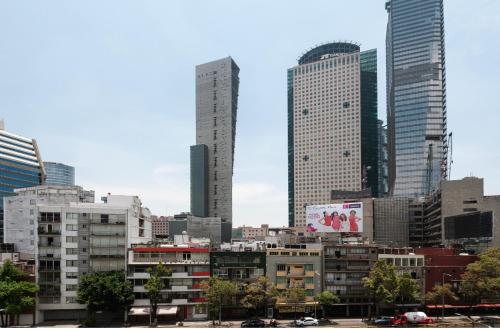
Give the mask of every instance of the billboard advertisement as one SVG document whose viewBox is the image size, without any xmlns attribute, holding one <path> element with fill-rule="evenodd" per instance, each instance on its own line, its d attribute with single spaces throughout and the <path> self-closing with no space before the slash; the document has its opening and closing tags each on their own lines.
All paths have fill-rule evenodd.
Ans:
<svg viewBox="0 0 500 329">
<path fill-rule="evenodd" d="M 340 232 L 351 232 L 349 233 L 363 232 L 363 204 L 360 202 L 324 205 L 312 205 L 306 207 L 306 218 L 307 232 L 319 232 L 323 233 Z"/>
</svg>

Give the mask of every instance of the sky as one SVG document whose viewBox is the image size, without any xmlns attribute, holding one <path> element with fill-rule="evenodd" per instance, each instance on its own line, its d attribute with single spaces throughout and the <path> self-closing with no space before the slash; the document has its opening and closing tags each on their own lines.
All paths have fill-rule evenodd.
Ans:
<svg viewBox="0 0 500 329">
<path fill-rule="evenodd" d="M 362 50 L 378 48 L 379 119 L 386 119 L 385 84 L 385 34 L 387 18 L 383 0 L 253 1 L 188 1 L 112 1 L 43 1 L 5 0 L 0 2 L 0 116 L 5 120 L 6 130 L 37 140 L 44 161 L 62 162 L 76 167 L 76 184 L 95 191 L 97 199 L 108 193 L 138 195 L 153 214 L 168 215 L 189 210 L 189 146 L 195 143 L 195 65 L 231 55 L 240 68 L 240 80 L 233 188 L 233 225 L 287 225 L 287 118 L 286 71 L 297 63 L 297 58 L 308 49 L 322 43 L 339 40 L 351 40 L 361 44 Z M 445 28 L 448 130 L 453 132 L 453 155 L 452 180 L 472 175 L 484 178 L 486 194 L 500 194 L 499 110 L 498 97 L 500 90 L 500 0 L 445 0 Z"/>
</svg>

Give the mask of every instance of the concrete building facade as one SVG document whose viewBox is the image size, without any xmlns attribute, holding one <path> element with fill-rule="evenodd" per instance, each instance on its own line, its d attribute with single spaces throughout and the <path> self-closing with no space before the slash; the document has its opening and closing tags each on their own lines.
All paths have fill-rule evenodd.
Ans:
<svg viewBox="0 0 500 329">
<path fill-rule="evenodd" d="M 201 215 L 201 217 L 220 217 L 224 233 L 223 240 L 229 242 L 231 238 L 232 216 L 232 183 L 236 130 L 237 108 L 239 81 L 239 68 L 231 57 L 221 59 L 196 66 L 196 145 L 192 147 L 192 173 L 191 182 L 193 215 Z"/>
<path fill-rule="evenodd" d="M 39 286 L 37 309 L 37 322 L 52 320 L 70 320 L 85 319 L 87 315 L 85 306 L 76 302 L 76 293 L 80 277 L 91 272 L 126 270 L 126 250 L 129 243 L 147 242 L 151 241 L 151 225 L 147 208 L 142 208 L 139 198 L 134 196 L 108 196 L 104 198 L 105 203 L 99 204 L 93 203 L 93 192 L 83 191 L 80 187 L 40 186 L 16 190 L 17 196 L 6 198 L 6 229 L 8 241 L 15 245 L 17 250 L 26 254 L 31 254 L 37 265 L 36 279 Z"/>
<path fill-rule="evenodd" d="M 372 138 L 377 136 L 377 91 L 376 50 L 361 52 L 359 46 L 351 43 L 337 42 L 322 45 L 312 49 L 300 57 L 298 65 L 288 70 L 288 144 L 289 226 L 306 226 L 305 213 L 307 205 L 329 204 L 331 190 L 358 191 L 366 187 L 378 188 L 377 138 Z"/>
<path fill-rule="evenodd" d="M 324 290 L 328 290 L 337 295 L 340 299 L 340 303 L 335 306 L 343 306 L 335 309 L 339 315 L 352 316 L 350 315 L 365 316 L 368 314 L 368 309 L 372 302 L 369 297 L 369 293 L 362 283 L 362 278 L 368 276 L 371 269 L 374 263 L 378 258 L 378 251 L 377 246 L 366 244 L 348 244 L 324 243 L 324 261 L 323 270 Z"/>
<path fill-rule="evenodd" d="M 169 221 L 174 219 L 170 216 L 156 216 L 152 215 L 151 218 L 152 232 L 152 236 L 153 240 L 158 239 L 165 239 L 169 237 Z"/>
<path fill-rule="evenodd" d="M 166 282 L 166 287 L 161 292 L 161 299 L 159 303 L 159 309 L 166 313 L 170 313 L 180 320 L 186 320 L 207 319 L 208 313 L 206 298 L 202 296 L 201 282 L 210 278 L 210 261 L 208 245 L 200 245 L 189 243 L 181 245 L 173 245 L 135 244 L 129 249 L 127 277 L 134 282 L 134 288 L 135 300 L 131 311 L 146 309 L 145 316 L 149 314 L 150 302 L 144 285 L 149 277 L 147 268 L 156 266 L 160 260 L 168 268 L 173 270 L 172 274 L 163 278 Z"/>
<path fill-rule="evenodd" d="M 276 308 L 279 314 L 284 315 L 291 314 L 296 307 L 297 312 L 311 314 L 317 304 L 313 298 L 322 291 L 322 255 L 323 251 L 320 246 L 296 245 L 291 248 L 282 247 L 272 248 L 267 247 L 266 256 L 266 275 L 279 291 L 283 291 L 288 288 L 295 287 L 300 287 L 304 289 L 306 293 L 305 300 L 295 307 L 282 298 L 276 304 Z"/>
</svg>

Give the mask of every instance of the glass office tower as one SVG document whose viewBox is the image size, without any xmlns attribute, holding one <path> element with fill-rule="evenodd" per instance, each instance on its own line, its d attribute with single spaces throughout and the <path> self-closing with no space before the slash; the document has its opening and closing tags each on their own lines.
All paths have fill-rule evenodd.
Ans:
<svg viewBox="0 0 500 329">
<path fill-rule="evenodd" d="M 61 163 L 51 162 L 44 162 L 45 172 L 46 172 L 46 176 L 45 185 L 71 186 L 75 186 L 75 168 Z"/>
<path fill-rule="evenodd" d="M 45 174 L 39 151 L 35 140 L 19 136 L 8 132 L 3 129 L 3 124 L 0 124 L 0 242 L 3 242 L 4 232 L 3 217 L 4 219 L 4 211 L 3 198 L 9 196 L 15 195 L 14 189 L 19 188 L 41 185 L 44 181 Z"/>
<path fill-rule="evenodd" d="M 443 0 L 391 0 L 386 3 L 388 18 L 386 41 L 387 55 L 387 110 L 389 169 L 389 193 L 398 196 L 420 196 L 425 195 L 436 189 L 440 180 L 446 178 L 446 157 L 447 153 L 446 126 L 445 70 Z"/>
</svg>

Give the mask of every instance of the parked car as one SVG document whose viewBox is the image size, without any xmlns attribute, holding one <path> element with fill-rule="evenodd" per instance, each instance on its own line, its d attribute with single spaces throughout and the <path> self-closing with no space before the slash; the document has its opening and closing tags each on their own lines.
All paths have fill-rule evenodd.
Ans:
<svg viewBox="0 0 500 329">
<path fill-rule="evenodd" d="M 264 321 L 259 319 L 252 319 L 244 321 L 241 324 L 241 328 L 264 328 L 266 325 Z"/>
<path fill-rule="evenodd" d="M 387 316 L 379 316 L 374 320 L 374 324 L 377 325 L 391 325 L 393 317 Z"/>
<path fill-rule="evenodd" d="M 305 317 L 295 321 L 295 325 L 300 327 L 309 326 L 318 326 L 319 322 L 318 320 L 311 317 Z"/>
</svg>

